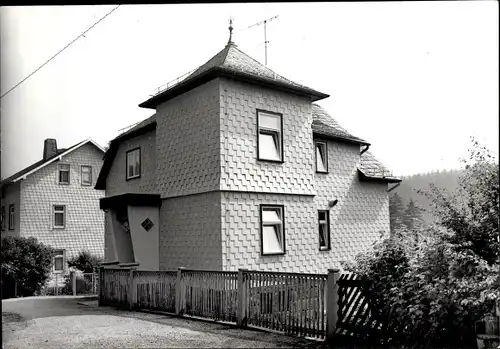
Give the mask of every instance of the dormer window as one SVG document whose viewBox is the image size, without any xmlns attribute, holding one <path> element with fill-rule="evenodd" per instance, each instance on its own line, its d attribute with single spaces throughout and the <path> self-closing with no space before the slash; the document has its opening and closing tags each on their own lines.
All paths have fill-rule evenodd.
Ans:
<svg viewBox="0 0 500 349">
<path fill-rule="evenodd" d="M 262 160 L 278 162 L 283 162 L 283 139 L 282 118 L 281 114 L 257 110 L 258 124 L 258 160 Z"/>
<path fill-rule="evenodd" d="M 327 147 L 327 143 L 325 142 L 317 141 L 315 142 L 316 162 L 316 172 L 321 173 L 328 173 L 328 164 Z"/>
<path fill-rule="evenodd" d="M 126 153 L 126 178 L 127 180 L 137 178 L 139 178 L 141 174 L 141 155 L 140 148 L 136 148 L 136 149 L 131 150 Z"/>
</svg>

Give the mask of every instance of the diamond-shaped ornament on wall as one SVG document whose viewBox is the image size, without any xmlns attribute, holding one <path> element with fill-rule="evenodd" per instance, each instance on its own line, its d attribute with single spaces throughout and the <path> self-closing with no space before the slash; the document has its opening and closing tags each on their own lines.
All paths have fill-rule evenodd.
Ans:
<svg viewBox="0 0 500 349">
<path fill-rule="evenodd" d="M 141 224 L 142 227 L 147 231 L 149 231 L 154 225 L 152 221 L 148 218 L 146 218 Z"/>
</svg>

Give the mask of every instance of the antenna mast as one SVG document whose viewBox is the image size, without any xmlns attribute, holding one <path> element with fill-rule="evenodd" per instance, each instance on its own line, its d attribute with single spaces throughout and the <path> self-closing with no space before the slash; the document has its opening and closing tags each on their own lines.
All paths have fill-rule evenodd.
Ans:
<svg viewBox="0 0 500 349">
<path fill-rule="evenodd" d="M 269 41 L 267 41 L 267 22 L 269 22 L 273 20 L 278 18 L 278 15 L 275 16 L 270 18 L 269 18 L 258 23 L 252 25 L 247 28 L 250 28 L 256 26 L 258 26 L 264 24 L 264 36 L 265 42 L 264 40 L 265 48 L 265 65 L 267 65 L 267 43 L 268 45 Z"/>
</svg>

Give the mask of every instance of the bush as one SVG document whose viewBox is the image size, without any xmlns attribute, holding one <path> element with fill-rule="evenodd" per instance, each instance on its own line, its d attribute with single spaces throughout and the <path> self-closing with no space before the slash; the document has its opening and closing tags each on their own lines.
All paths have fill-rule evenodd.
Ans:
<svg viewBox="0 0 500 349">
<path fill-rule="evenodd" d="M 431 199 L 440 225 L 409 229 L 399 228 L 390 237 L 375 245 L 372 251 L 359 255 L 352 263 L 344 264 L 346 269 L 367 279 L 366 296 L 375 315 L 383 324 L 388 341 L 400 345 L 427 345 L 439 347 L 476 345 L 475 323 L 493 310 L 495 301 L 500 295 L 500 243 L 498 227 L 499 207 L 498 165 L 486 149 L 473 140 L 473 149 L 470 155 L 473 164 L 467 162 L 456 193 L 449 195 L 435 186 L 431 186 L 431 191 L 423 193 Z"/>
<path fill-rule="evenodd" d="M 68 260 L 68 265 L 70 268 L 74 268 L 84 273 L 93 273 L 96 266 L 103 260 L 87 251 L 82 251 L 77 256 L 72 258 Z"/>
<path fill-rule="evenodd" d="M 387 338 L 392 342 L 399 345 L 429 345 L 442 347 L 452 345 L 475 345 L 474 323 L 493 309 L 494 301 L 500 290 L 500 271 L 498 265 L 490 265 L 484 260 L 469 251 L 457 251 L 449 241 L 446 231 L 431 226 L 426 233 L 433 233 L 434 238 L 417 244 L 409 244 L 407 234 L 396 234 L 377 244 L 372 251 L 359 255 L 353 263 L 343 265 L 348 270 L 366 278 L 368 282 L 365 294 L 375 315 L 383 324 Z"/>
<path fill-rule="evenodd" d="M 6 236 L 2 236 L 1 241 L 2 245 L 2 249 L 1 253 L 2 259 L 1 263 L 2 267 L 2 277 L 13 279 L 17 282 L 17 296 L 32 296 L 38 293 L 49 277 L 51 271 L 53 255 L 54 252 L 52 248 L 39 242 L 34 238 L 29 238 Z"/>
</svg>

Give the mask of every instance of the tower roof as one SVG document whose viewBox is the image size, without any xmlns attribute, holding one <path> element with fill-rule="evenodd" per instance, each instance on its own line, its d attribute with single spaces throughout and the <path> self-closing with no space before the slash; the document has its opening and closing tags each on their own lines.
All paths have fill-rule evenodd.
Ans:
<svg viewBox="0 0 500 349">
<path fill-rule="evenodd" d="M 179 83 L 152 97 L 138 106 L 142 107 L 155 109 L 157 105 L 200 85 L 218 77 L 226 77 L 244 82 L 258 85 L 308 97 L 316 101 L 330 96 L 303 85 L 294 82 L 281 76 L 243 52 L 230 40 L 227 45 L 223 49 Z"/>
</svg>

